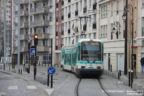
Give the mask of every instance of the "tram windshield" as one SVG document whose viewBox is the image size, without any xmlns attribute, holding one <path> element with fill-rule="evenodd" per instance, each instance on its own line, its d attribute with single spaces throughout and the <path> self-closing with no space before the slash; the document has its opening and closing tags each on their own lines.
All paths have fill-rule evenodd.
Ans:
<svg viewBox="0 0 144 96">
<path fill-rule="evenodd" d="M 84 61 L 89 61 L 87 62 L 91 61 L 95 62 L 96 61 L 102 61 L 102 54 L 101 43 L 99 42 L 84 42 L 82 43 L 81 52 L 81 60 Z"/>
</svg>

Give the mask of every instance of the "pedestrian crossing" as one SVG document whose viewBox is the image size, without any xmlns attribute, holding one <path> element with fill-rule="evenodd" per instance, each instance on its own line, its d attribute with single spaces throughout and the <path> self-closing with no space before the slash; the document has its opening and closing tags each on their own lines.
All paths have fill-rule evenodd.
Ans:
<svg viewBox="0 0 144 96">
<path fill-rule="evenodd" d="M 19 90 L 17 89 L 21 88 L 16 85 L 11 85 L 13 86 L 8 86 L 8 90 Z M 30 90 L 34 90 L 38 88 L 34 85 L 28 85 L 27 84 L 26 89 Z"/>
</svg>

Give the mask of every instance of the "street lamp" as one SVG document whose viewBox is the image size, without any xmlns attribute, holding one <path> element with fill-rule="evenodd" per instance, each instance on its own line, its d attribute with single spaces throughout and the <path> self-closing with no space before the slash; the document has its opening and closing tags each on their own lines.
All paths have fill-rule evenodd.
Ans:
<svg viewBox="0 0 144 96">
<path fill-rule="evenodd" d="M 122 18 L 125 23 L 124 22 L 125 26 L 125 30 L 124 28 L 125 33 L 124 31 L 125 43 L 125 57 L 124 70 L 124 74 L 127 75 L 127 19 L 126 21 L 127 17 L 127 13 L 124 11 Z"/>
</svg>

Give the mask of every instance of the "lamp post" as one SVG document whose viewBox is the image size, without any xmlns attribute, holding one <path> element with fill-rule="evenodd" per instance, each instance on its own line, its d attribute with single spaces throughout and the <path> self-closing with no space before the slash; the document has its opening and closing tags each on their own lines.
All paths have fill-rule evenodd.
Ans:
<svg viewBox="0 0 144 96">
<path fill-rule="evenodd" d="M 125 66 L 124 70 L 125 68 L 124 73 L 126 76 L 127 72 L 127 48 L 129 44 L 130 47 L 130 42 L 128 45 L 128 43 L 127 40 L 128 42 L 127 38 L 130 37 L 127 33 L 127 27 L 130 27 L 128 26 L 127 25 L 128 20 L 127 16 L 128 16 L 127 12 L 130 12 L 132 17 L 131 18 L 130 22 L 131 20 L 130 24 L 131 22 L 131 29 L 132 27 L 131 32 L 132 32 L 131 35 L 131 56 L 130 54 L 131 60 L 131 64 L 129 72 L 129 76 L 128 74 L 129 78 L 129 86 L 131 86 L 132 88 L 133 82 L 133 36 L 134 38 L 133 34 L 134 36 L 133 31 L 133 26 L 134 28 L 133 24 L 134 26 L 133 18 L 134 13 L 133 15 L 133 13 L 134 9 L 133 11 L 133 6 L 132 5 L 128 5 L 128 0 L 126 0 L 126 5 L 125 10 L 123 16 L 122 15 L 124 22 L 125 20 Z M 130 7 L 131 8 L 131 12 L 127 9 Z"/>
<path fill-rule="evenodd" d="M 124 22 L 125 26 L 124 32 L 125 42 L 125 57 L 124 70 L 124 74 L 127 75 L 127 14 L 124 10 L 124 13 L 122 17 L 122 18 L 125 23 Z"/>
</svg>

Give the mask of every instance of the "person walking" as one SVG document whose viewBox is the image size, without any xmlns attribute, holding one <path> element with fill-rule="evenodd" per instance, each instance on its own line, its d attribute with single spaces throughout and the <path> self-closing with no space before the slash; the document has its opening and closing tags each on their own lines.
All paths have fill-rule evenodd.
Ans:
<svg viewBox="0 0 144 96">
<path fill-rule="evenodd" d="M 144 72 L 144 57 L 142 57 L 140 61 L 141 63 L 142 72 Z"/>
</svg>

